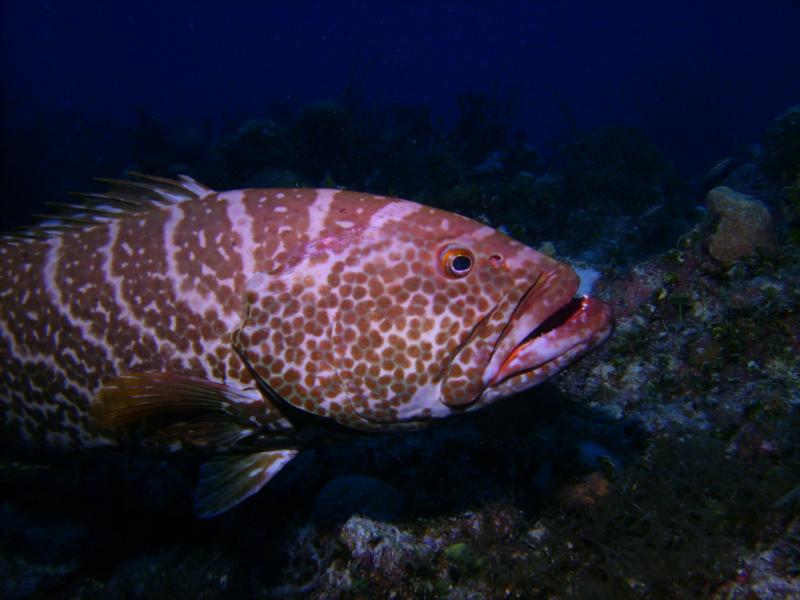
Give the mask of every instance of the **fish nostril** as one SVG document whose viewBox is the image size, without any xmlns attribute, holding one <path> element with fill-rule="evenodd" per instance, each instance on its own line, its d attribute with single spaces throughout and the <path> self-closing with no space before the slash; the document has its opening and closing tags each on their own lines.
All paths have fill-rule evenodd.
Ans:
<svg viewBox="0 0 800 600">
<path fill-rule="evenodd" d="M 503 263 L 503 257 L 498 254 L 494 254 L 489 257 L 490 262 L 493 266 L 497 267 L 501 266 Z"/>
</svg>

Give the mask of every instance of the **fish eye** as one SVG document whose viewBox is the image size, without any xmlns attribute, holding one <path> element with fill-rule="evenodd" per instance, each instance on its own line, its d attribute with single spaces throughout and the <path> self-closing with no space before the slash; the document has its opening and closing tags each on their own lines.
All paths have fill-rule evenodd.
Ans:
<svg viewBox="0 0 800 600">
<path fill-rule="evenodd" d="M 460 278 L 466 276 L 471 270 L 474 264 L 474 257 L 471 251 L 465 248 L 453 247 L 446 247 L 441 254 L 441 262 L 444 272 L 449 276 L 455 278 Z"/>
</svg>

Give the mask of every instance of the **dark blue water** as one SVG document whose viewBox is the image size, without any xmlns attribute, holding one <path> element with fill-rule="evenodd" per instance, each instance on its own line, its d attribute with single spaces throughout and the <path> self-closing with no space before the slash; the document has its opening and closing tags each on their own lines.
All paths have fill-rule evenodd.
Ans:
<svg viewBox="0 0 800 600">
<path fill-rule="evenodd" d="M 219 129 L 229 121 L 268 114 L 277 104 L 292 110 L 315 100 L 340 98 L 355 76 L 361 103 L 422 105 L 449 125 L 457 119 L 457 94 L 494 91 L 516 96 L 513 125 L 534 147 L 549 153 L 577 127 L 585 131 L 609 124 L 641 128 L 688 176 L 705 171 L 715 161 L 757 140 L 770 121 L 800 97 L 800 55 L 796 41 L 800 4 L 791 1 L 745 2 L 504 2 L 375 3 L 275 2 L 55 2 L 11 0 L 2 3 L 2 110 L 4 202 L 15 204 L 57 194 L 90 176 L 114 175 L 131 163 L 130 132 L 140 108 L 167 124 L 179 122 Z"/>
</svg>

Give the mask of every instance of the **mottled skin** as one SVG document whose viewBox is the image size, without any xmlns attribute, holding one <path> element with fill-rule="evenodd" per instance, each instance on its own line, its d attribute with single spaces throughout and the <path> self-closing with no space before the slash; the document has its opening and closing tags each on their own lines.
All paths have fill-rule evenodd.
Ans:
<svg viewBox="0 0 800 600">
<path fill-rule="evenodd" d="M 466 217 L 401 200 L 337 190 L 263 189 L 214 192 L 187 178 L 180 183 L 117 185 L 107 198 L 134 199 L 141 204 L 115 217 L 96 217 L 96 223 L 72 227 L 40 239 L 13 239 L 0 243 L 0 401 L 4 438 L 39 447 L 70 448 L 117 444 L 123 433 L 100 426 L 90 410 L 101 389 L 123 374 L 156 372 L 220 383 L 236 397 L 250 422 L 259 427 L 292 428 L 254 382 L 254 372 L 291 405 L 350 427 L 373 430 L 407 425 L 477 407 L 540 382 L 607 337 L 612 319 L 607 306 L 587 299 L 574 303 L 565 323 L 525 344 L 523 340 L 552 314 L 571 302 L 579 281 L 568 267 Z"/>
</svg>

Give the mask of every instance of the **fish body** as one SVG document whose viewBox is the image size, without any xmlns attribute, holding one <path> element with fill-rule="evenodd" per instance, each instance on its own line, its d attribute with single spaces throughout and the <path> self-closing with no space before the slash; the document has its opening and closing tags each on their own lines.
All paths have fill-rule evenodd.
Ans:
<svg viewBox="0 0 800 600">
<path fill-rule="evenodd" d="M 574 298 L 579 281 L 572 269 L 486 226 L 459 215 L 399 199 L 338 190 L 310 189 L 256 189 L 216 192 L 184 176 L 180 181 L 141 176 L 137 182 L 111 181 L 108 193 L 91 195 L 91 205 L 71 218 L 0 242 L 0 426 L 5 444 L 60 450 L 140 443 L 164 450 L 204 451 L 213 457 L 202 467 L 196 498 L 198 514 L 208 516 L 222 512 L 257 491 L 298 452 L 306 431 L 327 426 L 367 431 L 419 427 L 436 418 L 475 409 L 539 383 L 608 337 L 614 320 L 606 304 L 587 298 Z"/>
</svg>

